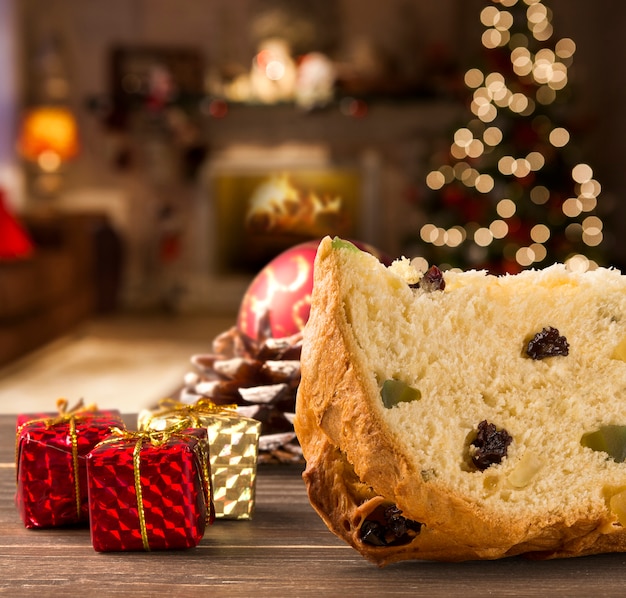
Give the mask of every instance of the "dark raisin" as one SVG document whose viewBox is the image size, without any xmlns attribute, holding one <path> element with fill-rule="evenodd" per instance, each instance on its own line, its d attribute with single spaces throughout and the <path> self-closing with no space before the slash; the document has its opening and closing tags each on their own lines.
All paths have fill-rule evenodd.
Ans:
<svg viewBox="0 0 626 598">
<path fill-rule="evenodd" d="M 526 351 L 527 355 L 533 359 L 538 360 L 548 357 L 557 356 L 567 356 L 569 352 L 569 345 L 565 337 L 560 335 L 558 329 L 551 327 L 545 327 L 532 338 L 529 342 Z"/>
<path fill-rule="evenodd" d="M 371 514 L 371 518 L 364 521 L 360 529 L 360 537 L 362 542 L 377 546 L 385 546 L 406 544 L 419 534 L 422 524 L 404 517 L 401 512 L 395 505 L 386 507 L 382 507 L 376 510 Z"/>
<path fill-rule="evenodd" d="M 376 546 L 383 546 L 387 545 L 385 538 L 385 529 L 384 525 L 376 521 L 369 520 L 365 520 L 360 528 L 361 540 L 365 543 Z"/>
<path fill-rule="evenodd" d="M 419 288 L 427 292 L 433 292 L 439 290 L 443 291 L 445 288 L 445 282 L 442 271 L 438 267 L 433 265 L 429 269 L 424 275 L 420 281 L 411 285 L 412 288 Z"/>
<path fill-rule="evenodd" d="M 393 505 L 385 509 L 385 517 L 388 523 L 387 527 L 393 534 L 396 538 L 400 538 L 412 531 L 419 532 L 421 528 L 421 523 L 405 518 L 400 510 L 397 506 Z"/>
<path fill-rule="evenodd" d="M 506 430 L 497 430 L 495 425 L 484 420 L 479 423 L 476 438 L 472 441 L 471 446 L 475 449 L 471 457 L 474 464 L 479 470 L 483 471 L 493 464 L 500 463 L 507 453 L 508 446 L 512 442 L 512 438 Z"/>
</svg>

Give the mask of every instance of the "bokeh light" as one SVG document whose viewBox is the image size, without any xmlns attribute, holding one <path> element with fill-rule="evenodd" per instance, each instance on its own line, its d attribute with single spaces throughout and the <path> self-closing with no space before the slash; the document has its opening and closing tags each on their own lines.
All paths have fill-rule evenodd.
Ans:
<svg viewBox="0 0 626 598">
<path fill-rule="evenodd" d="M 571 135 L 567 128 L 554 122 L 547 111 L 571 81 L 569 72 L 576 49 L 574 41 L 568 37 L 553 41 L 552 10 L 540 0 L 493 0 L 478 13 L 484 29 L 481 39 L 484 49 L 510 53 L 510 68 L 502 71 L 471 68 L 465 72 L 464 82 L 471 94 L 470 110 L 472 117 L 468 124 L 456 130 L 449 148 L 450 163 L 431 170 L 426 177 L 426 186 L 437 192 L 453 182 L 457 187 L 448 197 L 453 204 L 463 206 L 468 214 L 475 213 L 474 219 L 454 226 L 428 223 L 421 227 L 420 236 L 423 241 L 438 247 L 462 248 L 470 263 L 485 260 L 491 251 L 499 251 L 503 259 L 525 268 L 546 262 L 552 249 L 565 241 L 574 246 L 597 247 L 605 239 L 602 219 L 595 214 L 601 189 L 591 167 L 585 163 L 575 164 L 567 174 L 571 175 L 568 191 L 552 187 L 550 170 L 560 150 L 570 151 Z M 525 119 L 537 140 L 520 152 L 517 148 L 507 121 Z M 569 268 L 577 271 L 597 268 L 597 263 L 577 250 L 562 258 Z"/>
</svg>

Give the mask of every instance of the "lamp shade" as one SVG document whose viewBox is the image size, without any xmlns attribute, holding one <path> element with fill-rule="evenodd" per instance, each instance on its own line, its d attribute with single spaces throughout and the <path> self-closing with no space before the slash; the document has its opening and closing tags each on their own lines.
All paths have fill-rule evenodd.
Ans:
<svg viewBox="0 0 626 598">
<path fill-rule="evenodd" d="M 79 150 L 78 129 L 76 121 L 72 113 L 67 108 L 46 106 L 32 109 L 25 115 L 20 133 L 19 144 L 19 152 L 26 160 L 39 161 L 43 153 L 52 152 L 62 161 L 68 160 L 76 156 Z"/>
</svg>

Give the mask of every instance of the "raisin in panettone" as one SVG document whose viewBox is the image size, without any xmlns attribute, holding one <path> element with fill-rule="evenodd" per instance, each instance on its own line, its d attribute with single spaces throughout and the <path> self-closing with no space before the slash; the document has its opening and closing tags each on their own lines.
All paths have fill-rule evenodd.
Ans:
<svg viewBox="0 0 626 598">
<path fill-rule="evenodd" d="M 312 504 L 332 531 L 379 565 L 406 559 L 491 559 L 521 554 L 540 559 L 626 550 L 626 277 L 611 268 L 575 273 L 563 265 L 498 277 L 480 271 L 419 273 L 403 257 L 387 268 L 372 256 L 339 239 L 322 241 L 316 256 L 311 314 L 304 332 L 295 424 L 306 462 L 304 477 Z"/>
<path fill-rule="evenodd" d="M 261 435 L 259 441 L 259 461 L 297 462 L 302 460 L 302 453 L 293 428 L 296 393 L 300 378 L 301 333 L 282 338 L 272 338 L 267 318 L 263 318 L 259 330 L 258 339 L 252 339 L 235 326 L 220 334 L 213 340 L 211 353 L 194 355 L 190 358 L 195 370 L 186 375 L 180 398 L 182 402 L 191 403 L 202 397 L 209 398 L 218 405 L 237 405 L 239 414 L 261 421 Z"/>
</svg>

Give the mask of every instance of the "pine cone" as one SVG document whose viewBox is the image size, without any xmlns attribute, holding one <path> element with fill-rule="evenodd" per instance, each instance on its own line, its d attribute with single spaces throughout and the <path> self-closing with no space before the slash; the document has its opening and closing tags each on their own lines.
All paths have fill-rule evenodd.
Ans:
<svg viewBox="0 0 626 598">
<path fill-rule="evenodd" d="M 212 343 L 212 353 L 193 355 L 190 360 L 196 370 L 186 375 L 180 397 L 181 402 L 192 403 L 203 397 L 208 398 L 218 405 L 236 404 L 241 415 L 259 420 L 262 424 L 259 445 L 259 462 L 302 462 L 302 454 L 293 426 L 296 394 L 300 379 L 300 361 L 302 333 L 282 338 L 272 338 L 268 326 L 264 324 L 258 341 L 243 333 L 235 326 L 217 336 Z"/>
</svg>

